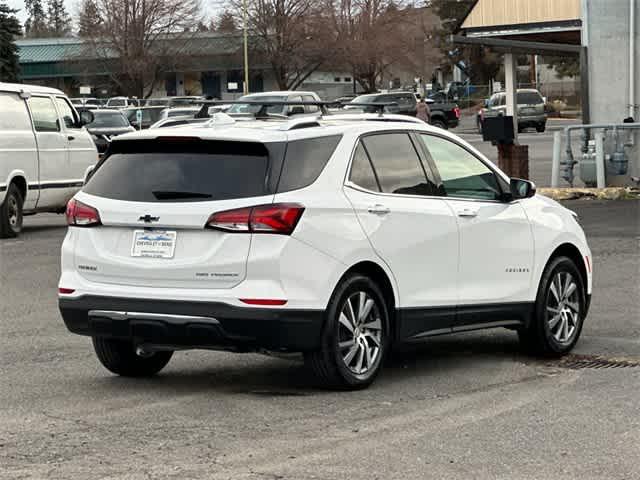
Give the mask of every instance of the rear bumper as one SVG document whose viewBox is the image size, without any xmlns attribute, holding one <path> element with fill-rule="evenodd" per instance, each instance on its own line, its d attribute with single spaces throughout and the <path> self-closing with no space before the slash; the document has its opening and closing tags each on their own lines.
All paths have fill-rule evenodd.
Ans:
<svg viewBox="0 0 640 480">
<path fill-rule="evenodd" d="M 66 327 L 73 333 L 90 336 L 100 336 L 130 340 L 134 342 L 189 347 L 218 347 L 249 351 L 260 348 L 284 351 L 305 351 L 319 348 L 324 312 L 320 310 L 269 309 L 243 308 L 221 303 L 172 301 L 93 296 L 83 296 L 76 298 L 59 298 L 59 307 Z"/>
</svg>

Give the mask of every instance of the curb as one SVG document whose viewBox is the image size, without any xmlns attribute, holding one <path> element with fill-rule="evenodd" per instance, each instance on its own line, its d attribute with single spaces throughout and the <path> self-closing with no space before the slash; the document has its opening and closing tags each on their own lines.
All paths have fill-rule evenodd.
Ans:
<svg viewBox="0 0 640 480">
<path fill-rule="evenodd" d="M 537 189 L 537 193 L 555 200 L 595 199 L 602 200 L 629 200 L 640 199 L 640 188 L 634 187 L 609 187 L 601 189 L 593 188 L 541 188 Z"/>
</svg>

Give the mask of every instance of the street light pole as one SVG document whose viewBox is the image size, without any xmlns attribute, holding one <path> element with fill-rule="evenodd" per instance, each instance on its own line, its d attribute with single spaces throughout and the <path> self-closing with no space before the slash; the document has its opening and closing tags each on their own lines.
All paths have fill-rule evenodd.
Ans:
<svg viewBox="0 0 640 480">
<path fill-rule="evenodd" d="M 243 46 L 244 52 L 244 79 L 243 92 L 245 95 L 249 93 L 249 78 L 248 55 L 248 45 L 247 22 L 247 0 L 243 0 L 243 32 L 244 42 Z"/>
</svg>

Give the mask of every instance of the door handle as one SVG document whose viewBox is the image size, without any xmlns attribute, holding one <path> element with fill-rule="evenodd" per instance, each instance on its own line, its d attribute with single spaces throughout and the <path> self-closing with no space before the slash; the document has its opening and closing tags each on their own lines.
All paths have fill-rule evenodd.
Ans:
<svg viewBox="0 0 640 480">
<path fill-rule="evenodd" d="M 69 141 L 71 141 L 75 140 L 75 137 L 72 135 L 70 135 L 67 137 Z"/>
<path fill-rule="evenodd" d="M 478 210 L 473 209 L 469 208 L 465 208 L 457 212 L 458 216 L 463 217 L 476 217 L 478 214 Z"/>
<path fill-rule="evenodd" d="M 373 214 L 380 215 L 385 215 L 391 212 L 389 208 L 385 206 L 380 204 L 377 204 L 372 206 L 368 207 L 368 212 Z"/>
</svg>

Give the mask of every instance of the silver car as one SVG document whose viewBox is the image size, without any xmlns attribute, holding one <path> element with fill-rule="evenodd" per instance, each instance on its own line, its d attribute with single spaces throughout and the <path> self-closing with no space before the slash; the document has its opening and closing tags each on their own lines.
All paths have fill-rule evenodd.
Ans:
<svg viewBox="0 0 640 480">
<path fill-rule="evenodd" d="M 518 122 L 518 131 L 521 132 L 526 128 L 534 128 L 539 132 L 544 132 L 546 128 L 547 116 L 545 112 L 545 101 L 539 92 L 534 89 L 518 89 L 517 94 Z M 502 116 L 506 114 L 506 92 L 499 92 L 492 95 L 489 99 L 485 101 L 485 107 L 478 112 L 477 117 L 477 125 L 479 133 L 482 133 L 483 123 L 484 119 L 488 117 Z"/>
</svg>

